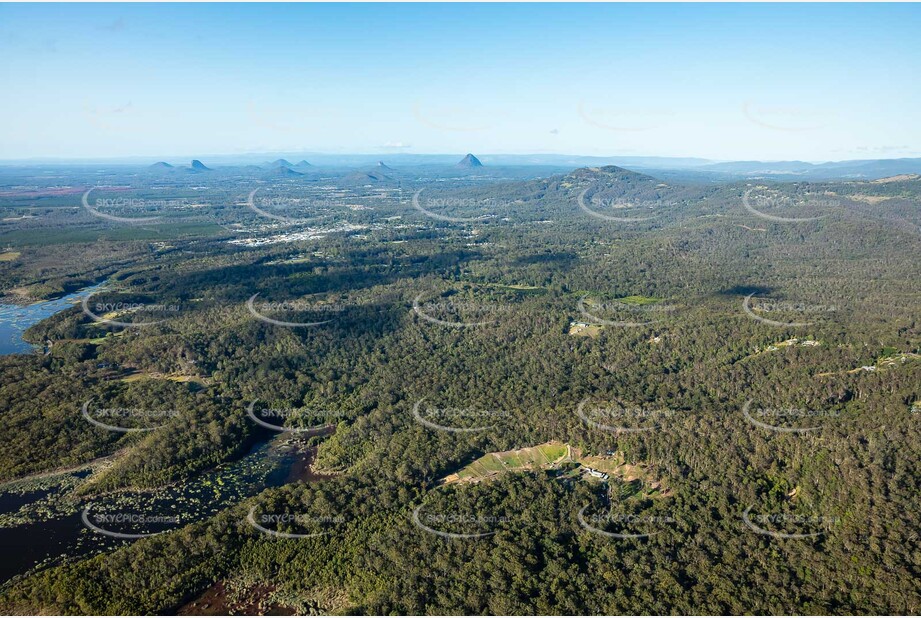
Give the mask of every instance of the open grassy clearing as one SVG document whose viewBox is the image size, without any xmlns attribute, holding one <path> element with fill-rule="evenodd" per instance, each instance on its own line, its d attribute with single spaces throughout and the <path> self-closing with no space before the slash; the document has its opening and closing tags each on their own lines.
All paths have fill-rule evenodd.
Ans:
<svg viewBox="0 0 921 618">
<path fill-rule="evenodd" d="M 574 336 L 590 337 L 594 338 L 598 336 L 602 330 L 602 326 L 598 325 L 574 322 L 570 324 L 569 335 Z"/>
<path fill-rule="evenodd" d="M 616 302 L 633 305 L 648 305 L 657 303 L 662 301 L 664 299 L 639 295 L 632 295 L 630 296 L 614 299 Z"/>
<path fill-rule="evenodd" d="M 211 382 L 210 378 L 193 375 L 179 374 L 165 374 L 157 372 L 150 372 L 138 371 L 121 378 L 121 382 L 136 382 L 144 380 L 166 380 L 179 383 L 195 383 L 201 386 L 208 386 Z"/>
</svg>

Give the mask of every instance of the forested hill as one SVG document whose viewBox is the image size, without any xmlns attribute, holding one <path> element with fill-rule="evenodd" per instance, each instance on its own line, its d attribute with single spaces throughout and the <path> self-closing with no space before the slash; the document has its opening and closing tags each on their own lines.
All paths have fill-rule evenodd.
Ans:
<svg viewBox="0 0 921 618">
<path fill-rule="evenodd" d="M 0 264 L 4 289 L 49 290 L 83 278 L 109 280 L 85 313 L 79 304 L 37 324 L 26 333 L 42 353 L 2 357 L 2 481 L 113 457 L 67 496 L 78 504 L 110 493 L 186 482 L 244 455 L 266 435 L 246 412 L 253 401 L 297 412 L 284 420 L 296 429 L 334 423 L 335 434 L 318 438 L 317 468 L 329 478 L 264 490 L 208 518 L 90 557 L 56 564 L 5 585 L 0 602 L 7 613 L 171 613 L 219 582 L 239 597 L 263 593 L 275 605 L 304 613 L 430 614 L 786 614 L 917 613 L 921 605 L 921 558 L 917 488 L 921 482 L 920 182 L 910 178 L 884 183 L 784 183 L 678 184 L 608 166 L 524 182 L 469 179 L 354 188 L 291 177 L 262 189 L 274 220 L 248 206 L 252 179 L 222 182 L 192 206 L 166 211 L 154 233 L 142 226 L 126 229 L 43 197 L 47 215 L 73 224 L 50 233 L 48 219 L 18 221 L 18 258 Z M 88 423 L 80 409 L 90 399 L 101 408 L 176 410 L 149 431 L 122 434 Z M 208 182 L 203 175 L 173 179 L 176 194 Z M 263 514 L 277 532 L 310 535 L 283 539 L 250 524 Z M 532 446 L 563 443 L 579 456 L 551 455 Z M 440 483 L 467 469 L 476 482 Z"/>
</svg>

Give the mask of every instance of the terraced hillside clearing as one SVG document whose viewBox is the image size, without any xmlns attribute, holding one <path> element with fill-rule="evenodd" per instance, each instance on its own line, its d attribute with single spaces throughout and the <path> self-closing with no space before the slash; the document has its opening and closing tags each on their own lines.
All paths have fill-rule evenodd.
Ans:
<svg viewBox="0 0 921 618">
<path fill-rule="evenodd" d="M 467 482 L 475 482 L 510 471 L 523 471 L 555 467 L 567 461 L 572 461 L 570 446 L 557 442 L 552 441 L 540 445 L 511 451 L 488 453 L 456 472 L 443 479 L 442 483 Z"/>
<path fill-rule="evenodd" d="M 441 480 L 441 484 L 466 483 L 473 483 L 491 479 L 510 472 L 523 472 L 541 469 L 569 469 L 569 476 L 580 476 L 591 479 L 602 478 L 600 474 L 624 482 L 640 481 L 646 488 L 646 494 L 668 495 L 669 491 L 662 482 L 654 477 L 649 466 L 641 463 L 635 464 L 627 463 L 623 453 L 612 452 L 602 455 L 585 455 L 579 449 L 558 441 L 551 441 L 535 446 L 509 451 L 488 453 Z"/>
<path fill-rule="evenodd" d="M 826 377 L 845 374 L 854 374 L 862 372 L 874 372 L 880 369 L 887 369 L 899 367 L 907 363 L 921 359 L 921 354 L 913 353 L 896 353 L 879 358 L 875 364 L 863 366 L 848 370 L 817 373 L 816 377 Z"/>
</svg>

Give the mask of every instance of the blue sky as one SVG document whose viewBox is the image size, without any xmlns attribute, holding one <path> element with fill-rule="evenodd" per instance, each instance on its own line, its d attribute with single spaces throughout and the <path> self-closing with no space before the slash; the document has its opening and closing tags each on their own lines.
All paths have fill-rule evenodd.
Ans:
<svg viewBox="0 0 921 618">
<path fill-rule="evenodd" d="M 381 4 L 294 5 L 290 4 L 174 4 L 4 5 L 0 6 L 0 158 L 168 156 L 255 152 L 412 153 L 553 153 L 596 155 L 696 156 L 717 159 L 784 159 L 825 160 L 921 156 L 921 79 L 921 5 L 815 5 Z"/>
</svg>

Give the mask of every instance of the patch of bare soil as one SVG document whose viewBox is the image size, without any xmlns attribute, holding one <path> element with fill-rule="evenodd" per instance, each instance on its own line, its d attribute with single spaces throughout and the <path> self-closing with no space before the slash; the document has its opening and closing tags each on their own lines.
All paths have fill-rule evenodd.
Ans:
<svg viewBox="0 0 921 618">
<path fill-rule="evenodd" d="M 182 606 L 176 611 L 176 615 L 183 616 L 243 615 L 254 616 L 261 616 L 266 615 L 273 616 L 296 615 L 295 610 L 269 602 L 271 594 L 276 590 L 274 586 L 267 584 L 248 586 L 243 590 L 228 586 L 225 581 L 218 581 L 201 594 L 198 598 Z"/>
</svg>

